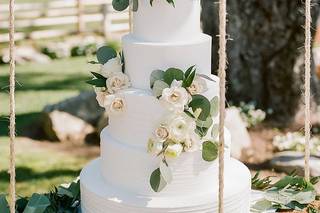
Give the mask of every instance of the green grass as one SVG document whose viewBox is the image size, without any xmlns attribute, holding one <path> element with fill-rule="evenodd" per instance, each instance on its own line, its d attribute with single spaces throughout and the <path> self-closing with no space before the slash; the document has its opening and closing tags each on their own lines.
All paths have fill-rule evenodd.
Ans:
<svg viewBox="0 0 320 213">
<path fill-rule="evenodd" d="M 47 64 L 36 64 L 32 63 L 24 65 L 17 66 L 16 75 L 17 84 L 16 93 L 17 136 L 19 137 L 23 131 L 34 131 L 34 123 L 40 119 L 40 113 L 44 106 L 48 104 L 52 104 L 76 95 L 81 91 L 92 89 L 84 83 L 90 76 L 88 71 L 97 68 L 93 65 L 88 65 L 86 57 L 79 57 L 69 59 L 57 60 Z M 18 143 L 17 166 L 17 193 L 23 195 L 29 195 L 33 192 L 41 192 L 49 190 L 52 185 L 68 182 L 78 176 L 80 170 L 83 166 L 87 159 L 64 153 L 41 146 L 30 146 Z M 0 130 L 0 193 L 7 192 L 8 184 L 8 176 L 7 172 L 8 158 L 8 129 L 9 103 L 8 87 L 9 73 L 9 65 L 0 66 Z"/>
</svg>

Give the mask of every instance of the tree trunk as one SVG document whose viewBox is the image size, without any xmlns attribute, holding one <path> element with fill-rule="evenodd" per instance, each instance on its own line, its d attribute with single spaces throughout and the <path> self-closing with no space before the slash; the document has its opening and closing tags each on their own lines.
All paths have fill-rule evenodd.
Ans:
<svg viewBox="0 0 320 213">
<path fill-rule="evenodd" d="M 304 5 L 301 1 L 285 0 L 238 0 L 234 1 L 228 1 L 228 25 L 227 30 L 231 40 L 228 42 L 228 49 L 227 96 L 228 100 L 235 104 L 242 101 L 247 102 L 254 102 L 258 107 L 272 112 L 271 118 L 284 124 L 290 121 L 298 108 L 302 92 L 303 84 L 301 76 L 303 72 L 300 67 L 296 73 L 294 69 L 299 55 L 303 54 L 304 34 Z M 211 0 L 202 0 L 203 11 L 202 12 L 202 22 L 204 32 L 213 36 L 212 60 L 213 68 L 213 73 L 216 73 L 218 58 L 218 25 L 218 4 Z M 316 18 L 319 5 L 314 4 L 313 9 L 313 17 Z M 313 80 L 313 88 L 316 88 L 318 83 Z"/>
</svg>

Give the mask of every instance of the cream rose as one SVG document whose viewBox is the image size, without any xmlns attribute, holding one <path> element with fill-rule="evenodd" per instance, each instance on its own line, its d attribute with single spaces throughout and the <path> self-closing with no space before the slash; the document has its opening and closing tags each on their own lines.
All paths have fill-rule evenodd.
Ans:
<svg viewBox="0 0 320 213">
<path fill-rule="evenodd" d="M 115 96 L 116 95 L 107 95 L 106 97 L 105 95 L 104 106 L 105 108 L 108 113 L 119 113 L 124 111 L 126 106 L 125 107 L 125 102 L 124 98 Z"/>
<path fill-rule="evenodd" d="M 96 99 L 99 105 L 99 106 L 104 107 L 104 105 L 105 97 L 109 94 L 105 91 L 103 91 L 95 88 L 96 95 Z"/>
<path fill-rule="evenodd" d="M 154 138 L 150 138 L 148 142 L 147 149 L 148 153 L 154 154 L 158 154 L 162 151 L 163 147 L 163 143 L 159 142 Z"/>
<path fill-rule="evenodd" d="M 121 72 L 117 72 L 119 73 L 115 73 L 110 77 L 106 80 L 107 89 L 109 93 L 114 93 L 120 90 L 125 89 L 129 87 L 130 87 L 130 82 L 129 77 L 125 74 Z"/>
<path fill-rule="evenodd" d="M 178 143 L 179 144 L 169 144 L 164 153 L 165 157 L 170 158 L 176 158 L 180 156 L 183 150 L 183 146 L 182 145 Z"/>
<path fill-rule="evenodd" d="M 163 103 L 165 107 L 171 111 L 179 112 L 183 112 L 185 107 L 188 103 L 190 99 L 190 97 L 186 89 L 182 87 L 181 86 L 182 82 L 174 80 L 170 88 L 167 88 L 163 90 L 162 95 L 160 99 L 161 103 Z"/>
<path fill-rule="evenodd" d="M 191 95 L 200 94 L 208 90 L 207 84 L 205 80 L 199 76 L 196 76 L 191 85 L 187 89 L 190 93 Z"/>
<path fill-rule="evenodd" d="M 108 60 L 108 62 L 102 65 L 101 69 L 101 73 L 105 78 L 109 78 L 110 77 L 116 73 L 121 73 L 122 71 L 122 65 L 120 59 L 121 58 L 116 57 L 115 58 Z"/>
<path fill-rule="evenodd" d="M 157 128 L 155 132 L 155 135 L 157 139 L 161 142 L 163 142 L 167 140 L 169 136 L 169 131 L 165 126 L 161 126 Z"/>
</svg>

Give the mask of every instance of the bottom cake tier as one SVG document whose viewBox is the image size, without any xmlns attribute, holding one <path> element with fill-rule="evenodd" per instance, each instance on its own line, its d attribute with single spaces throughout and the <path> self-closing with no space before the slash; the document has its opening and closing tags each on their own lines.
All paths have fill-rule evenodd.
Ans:
<svg viewBox="0 0 320 213">
<path fill-rule="evenodd" d="M 100 158 L 88 164 L 82 171 L 80 176 L 81 184 L 81 203 L 82 213 L 214 213 L 218 212 L 218 182 L 214 181 L 211 186 L 212 191 L 203 195 L 183 194 L 176 198 L 162 196 L 148 197 L 137 195 L 120 190 L 106 182 L 103 178 L 101 172 L 101 162 Z M 240 162 L 231 158 L 225 162 L 225 176 L 224 199 L 224 213 L 248 213 L 250 208 L 251 177 L 248 169 Z"/>
</svg>

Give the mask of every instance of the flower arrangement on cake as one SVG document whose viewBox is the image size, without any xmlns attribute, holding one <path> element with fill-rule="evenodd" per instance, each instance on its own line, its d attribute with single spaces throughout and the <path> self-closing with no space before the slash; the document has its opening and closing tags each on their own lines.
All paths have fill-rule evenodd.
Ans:
<svg viewBox="0 0 320 213">
<path fill-rule="evenodd" d="M 214 97 L 210 102 L 206 97 L 202 95 L 208 88 L 205 79 L 213 81 L 209 76 L 197 74 L 195 66 L 191 66 L 185 72 L 176 68 L 170 68 L 165 71 L 161 70 L 156 70 L 152 72 L 150 79 L 150 86 L 154 94 L 169 113 L 163 120 L 148 141 L 148 152 L 162 157 L 159 167 L 152 173 L 150 179 L 150 183 L 153 190 L 157 192 L 162 190 L 166 185 L 172 181 L 172 174 L 167 159 L 173 159 L 178 157 L 184 152 L 194 152 L 202 149 L 202 158 L 206 161 L 212 161 L 216 159 L 218 155 L 217 129 L 217 125 L 214 125 L 213 118 L 218 115 L 218 97 Z M 212 133 L 208 134 L 210 128 Z"/>
</svg>

